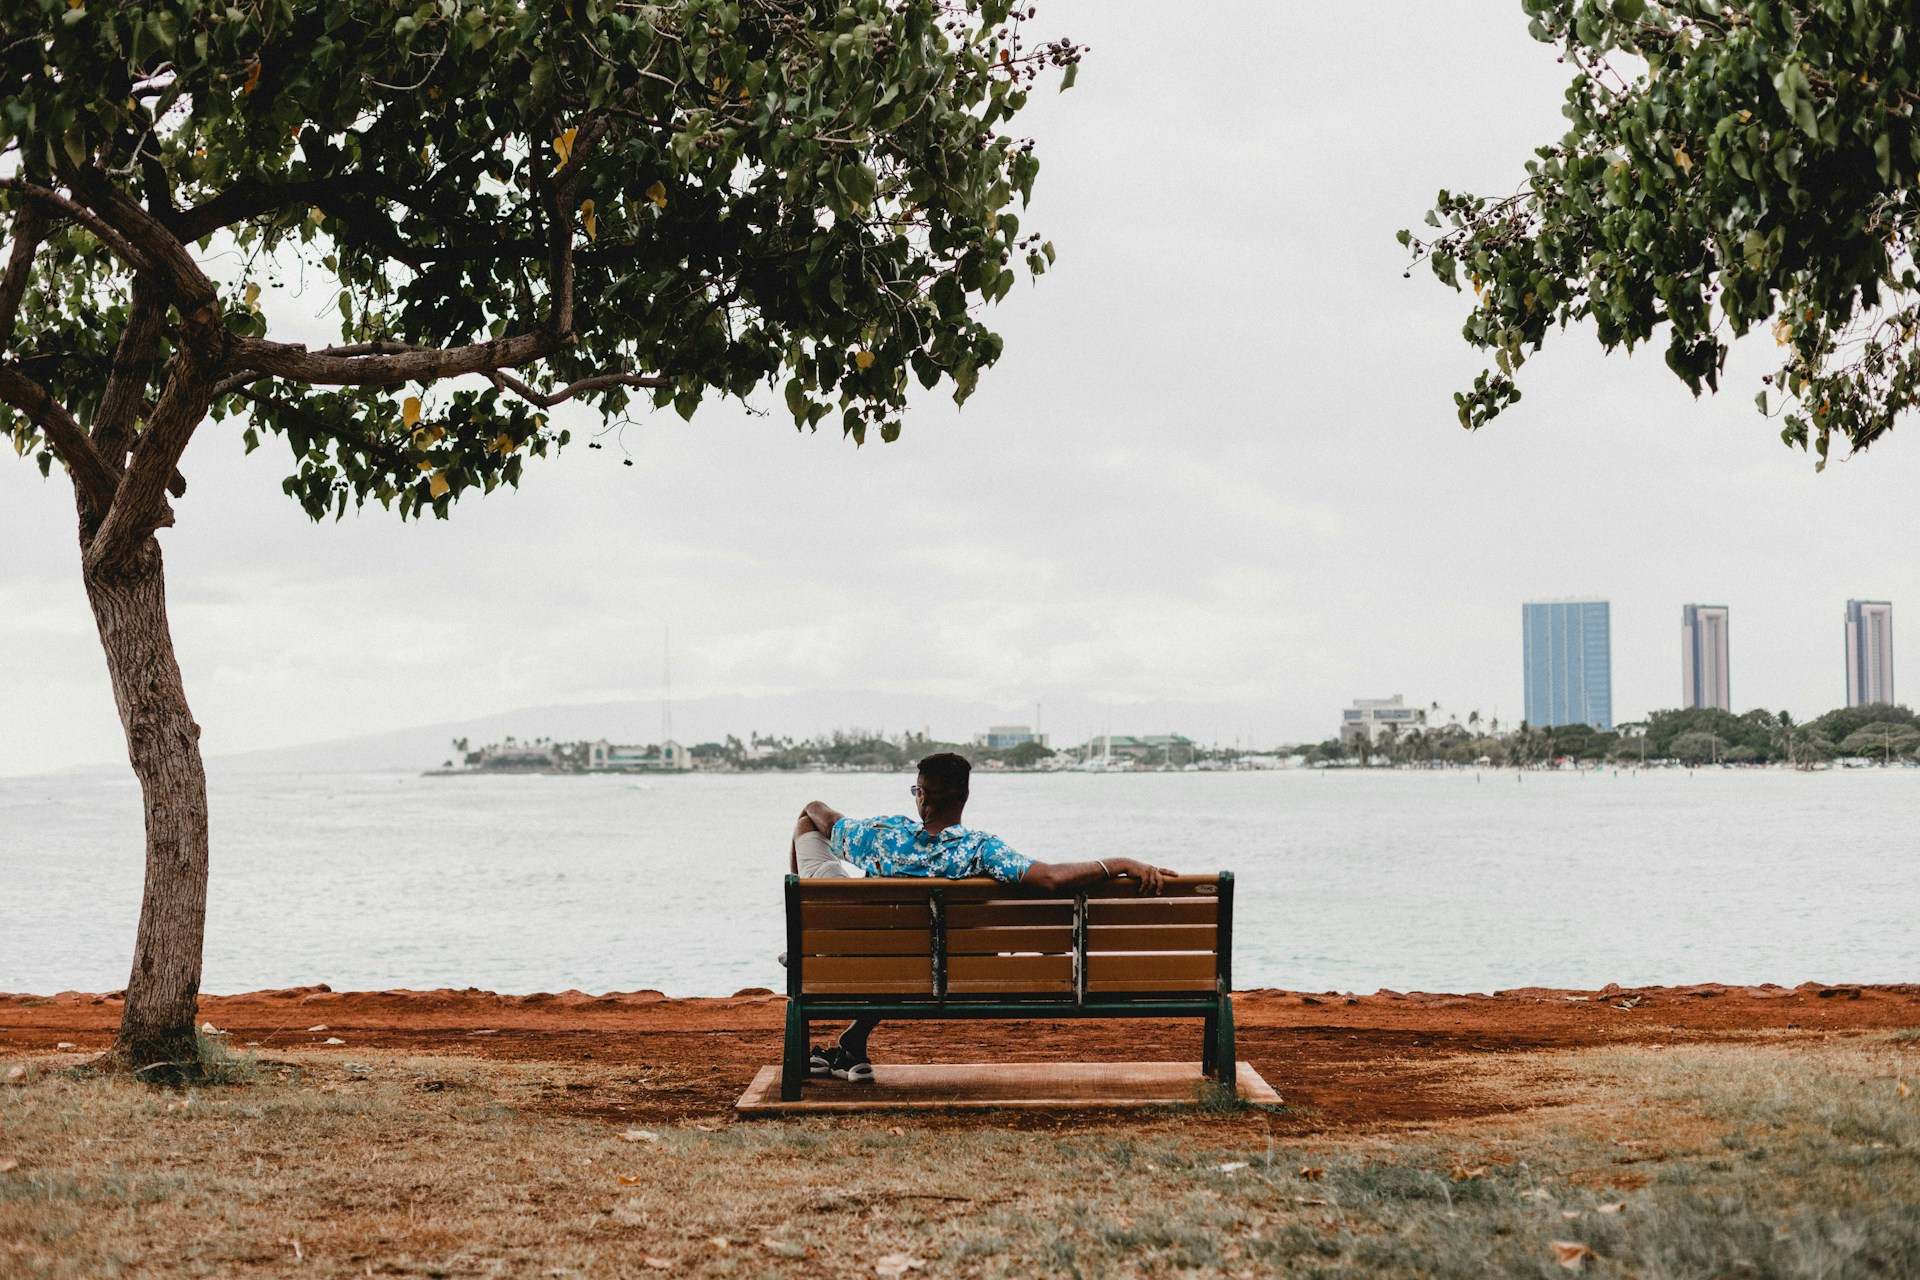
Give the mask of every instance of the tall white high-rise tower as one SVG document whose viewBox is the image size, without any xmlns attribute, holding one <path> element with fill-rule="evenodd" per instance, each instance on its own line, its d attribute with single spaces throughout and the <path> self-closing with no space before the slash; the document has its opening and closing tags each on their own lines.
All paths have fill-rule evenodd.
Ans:
<svg viewBox="0 0 1920 1280">
<path fill-rule="evenodd" d="M 1895 702 L 1890 601 L 1849 600 L 1846 605 L 1845 626 L 1847 689 L 1847 706 Z"/>
<path fill-rule="evenodd" d="M 1683 605 L 1682 657 L 1683 663 L 1683 706 L 1731 710 L 1728 659 L 1728 609 L 1723 605 Z"/>
</svg>

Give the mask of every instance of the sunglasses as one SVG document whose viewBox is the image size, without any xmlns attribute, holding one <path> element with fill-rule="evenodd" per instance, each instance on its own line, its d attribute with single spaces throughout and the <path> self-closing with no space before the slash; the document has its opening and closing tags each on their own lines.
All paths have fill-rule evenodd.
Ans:
<svg viewBox="0 0 1920 1280">
<path fill-rule="evenodd" d="M 917 785 L 912 785 L 909 789 L 909 794 L 915 798 L 920 798 L 924 793 L 923 788 Z"/>
</svg>

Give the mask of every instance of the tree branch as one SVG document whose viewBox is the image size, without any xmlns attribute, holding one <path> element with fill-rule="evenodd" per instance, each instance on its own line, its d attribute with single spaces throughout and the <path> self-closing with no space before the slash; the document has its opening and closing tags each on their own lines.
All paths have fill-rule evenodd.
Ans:
<svg viewBox="0 0 1920 1280">
<path fill-rule="evenodd" d="M 42 241 L 46 227 L 46 220 L 39 204 L 29 201 L 23 203 L 15 216 L 13 226 L 13 247 L 4 276 L 0 278 L 0 353 L 11 346 L 18 310 L 31 276 L 32 259 Z"/>
<path fill-rule="evenodd" d="M 606 387 L 621 386 L 655 388 L 671 385 L 673 379 L 657 375 L 602 374 L 579 380 L 551 394 L 540 393 L 518 378 L 496 369 L 487 374 L 497 387 L 512 391 L 523 399 L 541 408 L 550 408 L 578 395 Z"/>
<path fill-rule="evenodd" d="M 451 348 L 412 348 L 361 355 L 364 346 L 310 351 L 303 345 L 272 342 L 263 339 L 241 338 L 233 341 L 230 365 L 293 381 L 321 385 L 391 385 L 515 367 L 546 357 L 566 344 L 558 335 L 545 331 Z"/>
<path fill-rule="evenodd" d="M 116 478 L 105 465 L 81 426 L 39 383 L 15 368 L 0 365 L 0 399 L 28 417 L 42 432 L 55 452 L 66 465 L 84 505 L 98 517 L 104 515 L 113 504 L 117 488 Z"/>
<path fill-rule="evenodd" d="M 131 555 L 154 529 L 173 522 L 165 494 L 174 487 L 178 460 L 210 405 L 219 343 L 204 331 L 218 328 L 218 318 L 205 309 L 189 320 L 189 331 L 171 363 L 171 374 L 144 430 L 137 439 L 117 496 L 84 556 L 89 570 L 110 569 Z"/>
<path fill-rule="evenodd" d="M 146 275 L 134 275 L 129 312 L 109 368 L 105 390 L 93 426 L 92 439 L 105 464 L 117 474 L 123 468 L 135 420 L 148 406 L 145 395 L 167 305 L 158 288 Z"/>
<path fill-rule="evenodd" d="M 0 178 L 0 188 L 16 190 L 39 204 L 79 223 L 117 255 L 137 270 L 147 269 L 151 264 L 130 242 L 91 210 L 44 186 L 20 178 Z"/>
<path fill-rule="evenodd" d="M 76 171 L 69 181 L 71 190 L 144 255 L 158 279 L 171 289 L 184 314 L 208 306 L 217 306 L 217 291 L 182 243 L 161 221 L 117 189 L 99 170 L 90 167 Z"/>
</svg>

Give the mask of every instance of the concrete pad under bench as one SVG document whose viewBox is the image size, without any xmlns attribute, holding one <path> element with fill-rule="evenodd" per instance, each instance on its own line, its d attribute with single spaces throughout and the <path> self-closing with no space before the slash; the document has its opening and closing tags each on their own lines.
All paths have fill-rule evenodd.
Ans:
<svg viewBox="0 0 1920 1280">
<path fill-rule="evenodd" d="M 800 1101 L 787 1102 L 780 1099 L 781 1069 L 778 1064 L 763 1066 L 735 1106 L 744 1117 L 889 1110 L 1092 1109 L 1165 1106 L 1195 1103 L 1198 1089 L 1210 1079 L 1198 1062 L 895 1064 L 875 1065 L 875 1083 L 857 1085 L 828 1077 L 810 1077 Z M 1240 1101 L 1257 1105 L 1279 1105 L 1282 1099 L 1251 1064 L 1239 1061 L 1235 1080 Z"/>
</svg>

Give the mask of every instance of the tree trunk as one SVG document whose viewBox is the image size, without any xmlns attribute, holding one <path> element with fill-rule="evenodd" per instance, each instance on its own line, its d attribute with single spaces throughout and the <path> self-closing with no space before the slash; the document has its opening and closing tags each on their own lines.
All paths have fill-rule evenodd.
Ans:
<svg viewBox="0 0 1920 1280">
<path fill-rule="evenodd" d="M 114 1058 L 134 1070 L 159 1063 L 190 1063 L 197 1060 L 196 1017 L 201 971 L 209 861 L 207 789 L 197 726 L 188 707 L 168 625 L 162 555 L 151 533 L 121 565 L 83 570 L 134 772 L 143 790 L 146 842 L 145 884 L 134 956 Z"/>
</svg>

